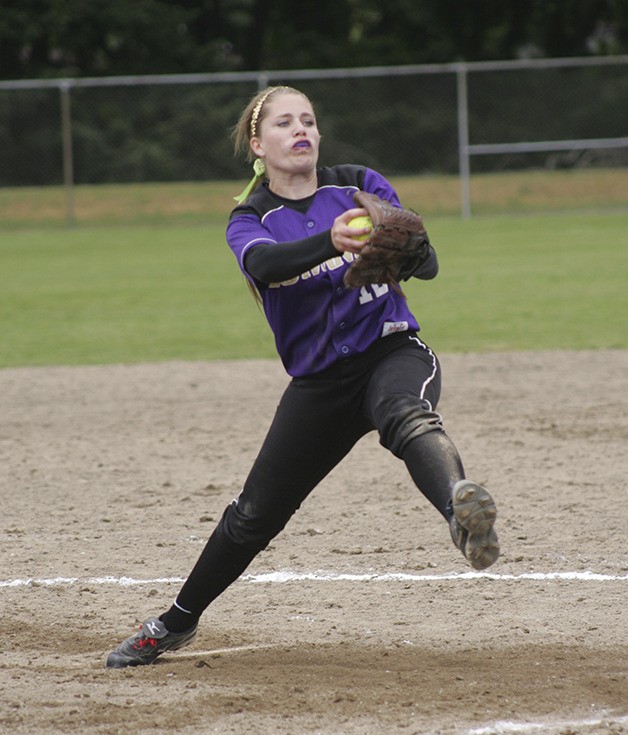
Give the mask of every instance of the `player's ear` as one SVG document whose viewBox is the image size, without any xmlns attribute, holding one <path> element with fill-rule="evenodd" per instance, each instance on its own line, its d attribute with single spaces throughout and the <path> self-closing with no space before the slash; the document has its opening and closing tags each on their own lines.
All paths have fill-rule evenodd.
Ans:
<svg viewBox="0 0 628 735">
<path fill-rule="evenodd" d="M 253 153 L 258 157 L 263 157 L 264 150 L 260 140 L 258 137 L 255 136 L 250 139 L 249 144 Z"/>
</svg>

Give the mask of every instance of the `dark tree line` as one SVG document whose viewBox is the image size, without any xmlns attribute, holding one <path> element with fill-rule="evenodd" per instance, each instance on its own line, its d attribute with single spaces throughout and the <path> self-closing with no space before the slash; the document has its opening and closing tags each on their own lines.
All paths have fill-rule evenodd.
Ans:
<svg viewBox="0 0 628 735">
<path fill-rule="evenodd" d="M 0 0 L 0 79 L 26 79 L 328 68 L 503 60 L 525 57 L 565 57 L 628 53 L 628 0 L 301 0 L 69 0 Z M 73 178 L 80 184 L 246 178 L 248 167 L 233 158 L 228 132 L 244 104 L 257 89 L 257 80 L 239 80 L 226 84 L 176 84 L 164 79 L 168 84 L 75 86 L 69 94 L 72 124 Z M 389 175 L 458 171 L 456 77 L 449 69 L 446 74 L 301 80 L 297 85 L 314 100 L 326 136 L 322 163 L 361 162 Z M 628 101 L 628 82 L 625 63 L 587 67 L 472 73 L 468 74 L 470 135 L 475 143 L 624 136 Z M 63 179 L 60 89 L 56 88 L 16 89 L 9 85 L 0 92 L 0 186 L 59 184 Z M 474 162 L 474 168 L 548 165 L 541 153 L 537 158 L 493 157 Z M 621 150 L 599 165 L 625 165 Z"/>
<path fill-rule="evenodd" d="M 206 72 L 237 70 L 320 68 L 380 65 L 394 65 L 539 57 L 561 57 L 628 53 L 628 2 L 624 0 L 392 0 L 375 0 L 239 0 L 0 0 L 0 75 L 1 79 Z"/>
</svg>

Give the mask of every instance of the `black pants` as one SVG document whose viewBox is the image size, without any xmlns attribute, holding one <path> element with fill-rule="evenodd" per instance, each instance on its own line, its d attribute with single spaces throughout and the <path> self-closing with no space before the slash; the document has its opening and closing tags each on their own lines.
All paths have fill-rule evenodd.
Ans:
<svg viewBox="0 0 628 735">
<path fill-rule="evenodd" d="M 464 476 L 457 452 L 443 430 L 440 415 L 435 411 L 441 393 L 440 367 L 436 355 L 413 333 L 406 332 L 381 338 L 366 352 L 359 356 L 342 360 L 322 373 L 292 380 L 282 397 L 263 445 L 238 498 L 229 505 L 177 598 L 176 608 L 198 618 L 207 606 L 243 572 L 253 559 L 282 529 L 307 496 L 348 453 L 359 439 L 372 430 L 378 430 L 381 444 L 405 462 L 415 483 L 445 518 L 453 484 Z"/>
</svg>

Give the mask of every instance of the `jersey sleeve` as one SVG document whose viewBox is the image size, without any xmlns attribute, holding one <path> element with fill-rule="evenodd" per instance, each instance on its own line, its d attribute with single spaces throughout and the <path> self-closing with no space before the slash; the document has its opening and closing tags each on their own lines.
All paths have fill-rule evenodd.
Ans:
<svg viewBox="0 0 628 735">
<path fill-rule="evenodd" d="M 362 189 L 366 192 L 375 194 L 382 199 L 390 202 L 396 206 L 402 207 L 396 191 L 387 179 L 376 171 L 372 169 L 366 168 L 365 171 Z"/>
<path fill-rule="evenodd" d="M 278 242 L 263 225 L 258 217 L 254 214 L 243 213 L 237 215 L 230 220 L 226 232 L 227 243 L 236 257 L 240 268 L 244 274 L 249 280 L 254 280 L 247 272 L 244 264 L 245 258 L 249 250 L 256 245 L 261 244 L 275 244 Z"/>
<path fill-rule="evenodd" d="M 279 282 L 292 278 L 338 254 L 332 243 L 330 229 L 308 237 L 288 242 L 279 242 L 270 235 L 256 216 L 242 214 L 233 218 L 227 229 L 227 241 L 237 258 L 241 269 L 247 278 L 257 285 Z"/>
</svg>

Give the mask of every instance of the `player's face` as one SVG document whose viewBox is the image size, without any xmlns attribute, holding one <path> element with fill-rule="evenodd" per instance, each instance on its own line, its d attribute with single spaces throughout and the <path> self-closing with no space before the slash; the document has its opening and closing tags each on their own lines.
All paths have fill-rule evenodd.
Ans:
<svg viewBox="0 0 628 735">
<path fill-rule="evenodd" d="M 313 109 L 309 101 L 302 95 L 290 93 L 274 95 L 267 103 L 264 117 L 261 121 L 259 135 L 251 139 L 251 146 L 255 154 L 264 158 L 267 170 L 274 170 L 290 173 L 305 173 L 315 168 L 318 158 L 320 138 Z"/>
</svg>

